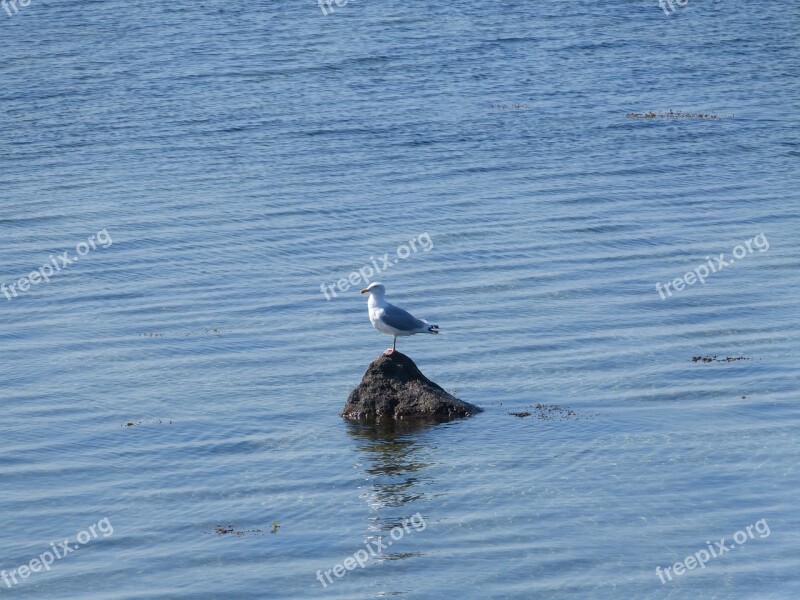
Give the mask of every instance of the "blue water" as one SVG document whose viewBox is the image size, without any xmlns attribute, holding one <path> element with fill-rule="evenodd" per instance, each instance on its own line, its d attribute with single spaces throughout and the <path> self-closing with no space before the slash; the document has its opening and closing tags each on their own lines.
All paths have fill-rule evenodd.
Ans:
<svg viewBox="0 0 800 600">
<path fill-rule="evenodd" d="M 0 284 L 18 286 L 0 301 L 1 356 L 0 569 L 17 571 L 17 584 L 0 584 L 2 597 L 75 599 L 546 598 L 794 599 L 800 596 L 798 389 L 800 176 L 798 6 L 792 2 L 690 1 L 667 16 L 656 2 L 349 2 L 326 16 L 312 0 L 288 3 L 33 0 L 10 17 L 0 9 L 0 156 Z M 337 415 L 368 364 L 392 341 L 370 327 L 360 282 L 327 301 L 321 290 L 388 254 L 390 265 L 380 276 L 390 300 L 441 326 L 447 335 L 402 338 L 397 343 L 431 379 L 486 411 L 470 419 L 424 428 L 378 429 L 347 424 Z M 752 252 L 663 300 L 655 288 L 750 240 Z M 733 549 L 679 575 L 673 565 L 751 526 L 751 535 Z M 323 573 L 394 531 L 403 536 L 364 566 Z M 18 281 L 78 247 L 85 255 L 22 292 Z M 18 570 L 66 539 L 80 548 L 23 579 Z M 673 111 L 717 114 L 719 118 L 626 118 L 627 113 Z M 427 234 L 427 248 L 398 247 Z M 674 569 L 661 583 L 656 567 Z"/>
</svg>

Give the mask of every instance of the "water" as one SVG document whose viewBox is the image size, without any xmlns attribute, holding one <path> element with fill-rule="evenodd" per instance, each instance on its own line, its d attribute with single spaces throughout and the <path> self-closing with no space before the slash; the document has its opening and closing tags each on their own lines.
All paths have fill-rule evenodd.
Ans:
<svg viewBox="0 0 800 600">
<path fill-rule="evenodd" d="M 797 598 L 798 594 L 798 329 L 798 11 L 790 2 L 691 2 L 667 17 L 653 0 L 620 4 L 601 2 L 387 3 L 351 1 L 325 17 L 315 3 L 33 1 L 11 17 L 0 11 L 2 137 L 0 282 L 9 285 L 95 234 L 95 249 L 10 301 L 0 295 L 0 335 L 3 351 L 0 569 L 16 569 L 95 524 L 77 550 L 1 592 L 8 598 L 172 599 L 177 598 Z M 471 419 L 421 429 L 377 430 L 346 424 L 337 415 L 368 364 L 391 340 L 370 328 L 359 284 L 327 301 L 320 289 L 388 255 L 392 265 L 381 276 L 390 300 L 440 325 L 447 335 L 404 338 L 397 343 L 430 378 L 486 411 Z M 763 233 L 768 245 L 663 300 L 654 288 Z M 662 584 L 656 572 L 758 523 L 743 544 Z M 379 539 L 385 544 L 398 524 L 403 535 L 378 557 L 322 584 L 316 577 Z M 626 118 L 627 112 L 715 112 L 720 119 Z M 393 263 L 398 247 L 426 233 L 432 243 Z"/>
</svg>

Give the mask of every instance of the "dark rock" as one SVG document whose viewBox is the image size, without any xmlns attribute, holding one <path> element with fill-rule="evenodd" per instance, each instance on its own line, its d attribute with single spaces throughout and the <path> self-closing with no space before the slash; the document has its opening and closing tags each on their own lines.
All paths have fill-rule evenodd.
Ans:
<svg viewBox="0 0 800 600">
<path fill-rule="evenodd" d="M 481 408 L 458 399 L 424 376 L 409 357 L 396 351 L 389 355 L 381 354 L 371 362 L 360 383 L 351 393 L 341 414 L 344 418 L 352 420 L 391 418 L 399 419 L 416 418 L 427 418 L 446 419 L 464 417 L 481 412 Z"/>
</svg>

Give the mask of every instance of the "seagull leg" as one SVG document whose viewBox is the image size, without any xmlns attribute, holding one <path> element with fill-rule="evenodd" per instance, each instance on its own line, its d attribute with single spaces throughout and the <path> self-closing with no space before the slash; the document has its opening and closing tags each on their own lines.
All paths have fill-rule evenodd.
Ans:
<svg viewBox="0 0 800 600">
<path fill-rule="evenodd" d="M 396 340 L 396 336 L 393 336 L 393 345 L 391 349 L 388 349 L 383 353 L 388 356 L 392 354 L 395 352 Z"/>
</svg>

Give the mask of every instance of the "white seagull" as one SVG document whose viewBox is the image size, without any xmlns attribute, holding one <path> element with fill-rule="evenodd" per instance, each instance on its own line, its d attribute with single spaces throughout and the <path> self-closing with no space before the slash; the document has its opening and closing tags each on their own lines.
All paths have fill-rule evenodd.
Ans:
<svg viewBox="0 0 800 600">
<path fill-rule="evenodd" d="M 378 282 L 373 282 L 367 287 L 361 290 L 361 294 L 369 294 L 368 311 L 370 321 L 377 331 L 393 336 L 393 347 L 385 351 L 385 355 L 391 355 L 395 350 L 397 336 L 409 336 L 419 333 L 439 334 L 439 326 L 430 324 L 424 320 L 418 319 L 406 311 L 385 301 L 385 286 Z"/>
</svg>

